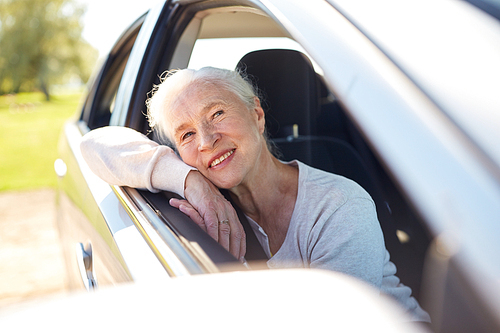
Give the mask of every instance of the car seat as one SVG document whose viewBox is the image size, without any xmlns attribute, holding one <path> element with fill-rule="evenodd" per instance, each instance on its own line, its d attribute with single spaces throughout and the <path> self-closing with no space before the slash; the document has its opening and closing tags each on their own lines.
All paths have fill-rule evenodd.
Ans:
<svg viewBox="0 0 500 333">
<path fill-rule="evenodd" d="M 309 59 L 299 51 L 284 49 L 268 49 L 250 52 L 243 57 L 237 65 L 237 69 L 241 72 L 246 73 L 252 82 L 259 90 L 263 108 L 266 113 L 266 125 L 268 136 L 272 138 L 282 138 L 293 134 L 293 127 L 298 125 L 298 132 L 302 135 L 313 135 L 315 125 L 311 120 L 315 118 L 319 110 L 319 91 L 315 72 L 310 70 L 311 66 Z"/>
<path fill-rule="evenodd" d="M 423 262 L 422 255 L 413 253 L 411 249 L 400 241 L 396 234 L 397 229 L 389 206 L 375 171 L 368 167 L 361 155 L 346 139 L 348 135 L 343 129 L 349 125 L 334 123 L 345 117 L 337 103 L 327 103 L 322 105 L 321 100 L 327 90 L 318 77 L 309 59 L 299 51 L 283 49 L 270 49 L 250 52 L 241 59 L 235 68 L 245 74 L 257 86 L 261 96 L 261 103 L 266 114 L 266 125 L 269 137 L 282 153 L 282 159 L 287 161 L 295 159 L 322 170 L 344 176 L 357 182 L 371 195 L 376 205 L 378 217 L 384 235 L 386 246 L 391 255 L 391 260 L 397 265 L 399 278 L 414 290 L 414 294 L 418 294 L 420 283 L 421 269 L 414 261 Z M 332 136 L 328 129 L 334 129 L 339 137 Z"/>
</svg>

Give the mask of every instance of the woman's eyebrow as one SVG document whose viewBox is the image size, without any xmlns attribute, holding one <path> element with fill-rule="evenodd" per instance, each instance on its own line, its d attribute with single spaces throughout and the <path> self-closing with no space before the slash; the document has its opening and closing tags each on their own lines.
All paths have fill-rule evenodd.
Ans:
<svg viewBox="0 0 500 333">
<path fill-rule="evenodd" d="M 226 101 L 222 100 L 213 100 L 215 101 L 210 101 L 204 105 L 202 109 L 205 111 L 208 111 L 216 107 L 221 106 L 225 106 L 229 104 Z"/>
<path fill-rule="evenodd" d="M 219 99 L 215 100 L 213 100 L 208 102 L 202 106 L 202 111 L 207 112 L 216 107 L 221 106 L 225 106 L 229 104 L 229 103 L 223 100 Z M 182 132 L 185 128 L 189 127 L 189 125 L 185 123 L 182 124 L 175 128 L 174 133 L 176 135 L 180 132 Z"/>
<path fill-rule="evenodd" d="M 185 123 L 184 123 L 180 125 L 174 130 L 174 134 L 176 137 L 178 133 L 183 131 L 184 129 L 188 127 L 189 126 Z"/>
</svg>

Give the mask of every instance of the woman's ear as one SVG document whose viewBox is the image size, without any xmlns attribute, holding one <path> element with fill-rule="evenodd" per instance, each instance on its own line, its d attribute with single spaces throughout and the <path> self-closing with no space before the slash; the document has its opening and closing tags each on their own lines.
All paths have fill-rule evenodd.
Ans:
<svg viewBox="0 0 500 333">
<path fill-rule="evenodd" d="M 258 124 L 260 133 L 262 134 L 264 132 L 265 126 L 265 114 L 258 97 L 254 97 L 254 105 L 255 103 L 254 111 L 257 117 Z"/>
</svg>

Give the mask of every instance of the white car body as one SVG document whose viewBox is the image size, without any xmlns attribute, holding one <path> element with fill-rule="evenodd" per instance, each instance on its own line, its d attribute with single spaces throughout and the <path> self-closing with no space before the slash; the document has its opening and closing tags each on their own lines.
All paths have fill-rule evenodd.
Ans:
<svg viewBox="0 0 500 333">
<path fill-rule="evenodd" d="M 408 206 L 408 210 L 429 237 L 421 283 L 420 300 L 433 319 L 432 330 L 438 332 L 484 332 L 500 329 L 500 134 L 500 61 L 500 24 L 498 19 L 465 1 L 437 0 L 402 1 L 324 0 L 293 1 L 285 0 L 173 0 L 156 6 L 124 33 L 89 86 L 89 96 L 79 112 L 79 120 L 68 122 L 64 129 L 59 150 L 64 172 L 60 172 L 59 225 L 67 253 L 68 268 L 75 288 L 112 285 L 133 281 L 143 284 L 168 285 L 174 276 L 175 284 L 196 302 L 197 296 L 189 292 L 192 274 L 219 272 L 222 268 L 215 258 L 230 259 L 201 235 L 195 235 L 200 242 L 181 235 L 175 224 L 180 215 L 164 216 L 147 195 L 134 189 L 110 186 L 93 174 L 85 163 L 79 150 L 80 137 L 92 128 L 108 125 L 142 128 L 145 95 L 151 88 L 154 80 L 165 68 L 187 68 L 197 39 L 224 38 L 244 38 L 246 32 L 253 37 L 278 37 L 293 40 L 312 60 L 325 87 L 335 98 L 378 165 L 385 179 Z M 209 302 L 213 290 L 207 289 L 208 294 L 198 299 L 216 319 L 234 313 L 240 294 L 227 295 L 226 306 Z M 236 288 L 255 272 L 221 273 L 221 280 Z M 345 317 L 360 327 L 374 319 L 369 306 Z M 340 280 L 321 273 L 315 290 L 335 291 Z M 116 296 L 118 309 L 125 309 L 119 303 L 121 292 L 130 292 L 128 286 L 104 296 L 106 304 Z M 259 306 L 287 294 L 279 289 L 275 297 L 271 287 L 269 299 L 259 292 Z M 285 271 L 261 273 L 272 281 L 284 279 Z M 257 321 L 254 328 L 260 327 L 261 314 L 258 308 L 246 319 Z M 341 315 L 339 323 L 327 321 L 325 329 L 345 328 Z M 332 306 L 338 306 L 350 298 L 345 295 L 337 300 L 332 292 Z M 313 313 L 307 311 L 301 320 L 313 322 Z M 100 102 L 111 110 L 99 114 Z M 311 299 L 296 300 L 298 309 Z M 204 327 L 203 319 L 198 322 L 194 314 L 195 327 Z M 154 324 L 171 326 L 170 319 Z M 242 20 L 229 21 L 232 12 Z M 75 262 L 75 244 L 80 262 Z M 225 19 L 210 20 L 217 15 Z M 163 59 L 157 54 L 165 50 Z M 174 303 L 167 311 L 175 311 Z"/>
</svg>

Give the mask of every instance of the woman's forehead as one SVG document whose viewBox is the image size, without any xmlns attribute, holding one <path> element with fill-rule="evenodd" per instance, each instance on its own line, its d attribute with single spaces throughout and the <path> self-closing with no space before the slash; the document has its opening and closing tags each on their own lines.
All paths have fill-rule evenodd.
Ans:
<svg viewBox="0 0 500 333">
<path fill-rule="evenodd" d="M 219 85 L 213 84 L 191 84 L 181 91 L 177 97 L 170 106 L 166 106 L 164 112 L 170 126 L 169 130 L 170 134 L 175 135 L 176 131 L 187 123 L 195 121 L 200 117 L 214 108 L 222 106 L 236 107 L 244 104 L 240 98 L 234 93 Z"/>
<path fill-rule="evenodd" d="M 191 111 L 202 111 L 210 108 L 216 105 L 227 104 L 225 105 L 236 104 L 243 101 L 231 91 L 219 84 L 208 82 L 210 83 L 193 83 L 181 91 L 170 109 L 171 113 L 175 114 L 180 112 L 182 114 Z"/>
</svg>

